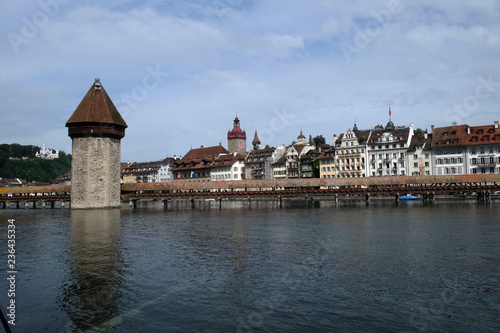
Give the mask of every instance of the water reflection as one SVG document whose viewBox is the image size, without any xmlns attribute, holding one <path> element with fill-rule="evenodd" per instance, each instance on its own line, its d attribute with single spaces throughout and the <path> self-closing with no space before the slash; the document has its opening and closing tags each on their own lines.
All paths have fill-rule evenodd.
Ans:
<svg viewBox="0 0 500 333">
<path fill-rule="evenodd" d="M 70 274 L 63 287 L 62 306 L 72 321 L 66 325 L 67 332 L 94 330 L 119 313 L 119 301 L 122 296 L 123 276 L 123 260 L 121 250 L 120 210 L 115 208 L 110 210 L 75 210 L 71 212 L 71 236 L 72 244 L 67 261 Z"/>
</svg>

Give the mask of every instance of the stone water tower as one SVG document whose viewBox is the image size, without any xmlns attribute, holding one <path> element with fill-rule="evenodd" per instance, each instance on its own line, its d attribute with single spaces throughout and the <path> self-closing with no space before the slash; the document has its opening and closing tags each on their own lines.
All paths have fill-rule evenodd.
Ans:
<svg viewBox="0 0 500 333">
<path fill-rule="evenodd" d="M 124 136 L 127 125 L 101 84 L 99 79 L 95 79 L 94 83 L 67 122 L 68 134 L 72 140 L 71 208 L 75 209 L 96 208 L 107 208 L 120 207 L 120 141 Z"/>
</svg>

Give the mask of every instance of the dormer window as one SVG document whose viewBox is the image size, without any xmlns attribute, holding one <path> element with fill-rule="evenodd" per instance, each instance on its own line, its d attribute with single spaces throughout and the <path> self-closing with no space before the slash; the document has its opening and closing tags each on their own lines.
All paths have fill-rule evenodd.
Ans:
<svg viewBox="0 0 500 333">
<path fill-rule="evenodd" d="M 481 135 L 482 133 L 483 135 L 483 130 L 481 129 L 477 131 L 477 134 Z"/>
</svg>

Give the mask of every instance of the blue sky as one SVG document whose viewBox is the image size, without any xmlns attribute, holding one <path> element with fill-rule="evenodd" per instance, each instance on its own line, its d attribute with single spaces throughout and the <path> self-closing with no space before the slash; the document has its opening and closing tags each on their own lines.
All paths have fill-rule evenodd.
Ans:
<svg viewBox="0 0 500 333">
<path fill-rule="evenodd" d="M 263 145 L 275 146 L 292 142 L 302 129 L 306 136 L 322 134 L 330 144 L 334 135 L 344 132 L 356 122 L 361 130 L 388 122 L 388 107 L 390 103 L 393 123 L 424 128 L 450 125 L 453 121 L 475 125 L 491 124 L 499 118 L 500 94 L 500 5 L 499 1 L 411 1 L 401 0 L 379 1 L 220 0 L 206 1 L 98 1 L 42 0 L 5 3 L 0 14 L 0 143 L 41 144 L 71 153 L 71 142 L 64 125 L 97 76 L 129 125 L 122 143 L 122 161 L 148 161 L 185 153 L 192 147 L 227 144 L 227 133 L 237 112 L 250 142 L 256 129 Z"/>
</svg>

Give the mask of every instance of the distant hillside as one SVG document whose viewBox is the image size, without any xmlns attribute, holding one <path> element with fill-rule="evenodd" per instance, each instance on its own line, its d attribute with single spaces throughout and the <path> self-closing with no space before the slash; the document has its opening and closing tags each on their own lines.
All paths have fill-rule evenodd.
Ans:
<svg viewBox="0 0 500 333">
<path fill-rule="evenodd" d="M 29 182 L 35 181 L 42 182 L 48 182 L 53 183 L 56 178 L 71 169 L 71 154 L 67 154 L 59 150 L 59 158 L 52 160 L 46 160 L 35 157 L 36 152 L 40 151 L 40 147 L 33 145 L 20 145 L 15 143 L 13 144 L 0 144 L 0 178 L 17 178 L 24 179 Z"/>
</svg>

